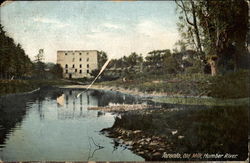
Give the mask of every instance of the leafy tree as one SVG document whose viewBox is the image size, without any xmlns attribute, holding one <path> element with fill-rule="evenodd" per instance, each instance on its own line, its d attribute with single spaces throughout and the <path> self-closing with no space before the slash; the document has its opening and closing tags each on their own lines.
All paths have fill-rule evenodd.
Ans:
<svg viewBox="0 0 250 163">
<path fill-rule="evenodd" d="M 169 74 L 174 74 L 178 73 L 179 69 L 180 69 L 179 66 L 179 65 L 176 59 L 173 55 L 174 54 L 169 54 L 168 56 L 167 54 L 164 58 L 164 68 L 165 72 L 167 72 Z"/>
<path fill-rule="evenodd" d="M 138 54 L 134 52 L 132 53 L 128 56 L 127 57 L 125 56 L 124 55 L 123 60 L 126 66 L 133 68 L 135 67 L 133 66 L 136 66 L 143 62 L 143 58 L 142 55 L 138 55 Z"/>
<path fill-rule="evenodd" d="M 169 64 L 167 60 L 171 54 L 171 51 L 168 49 L 164 49 L 166 50 L 156 50 L 149 52 L 147 56 L 145 58 L 145 62 L 144 64 L 146 67 L 145 71 L 154 73 L 165 73 L 166 68 L 168 65 L 166 64 Z"/>
<path fill-rule="evenodd" d="M 0 23 L 0 78 L 4 78 L 8 79 L 13 78 L 21 78 L 30 76 L 31 74 L 32 67 L 32 63 L 29 58 L 25 53 L 20 44 L 15 44 L 14 40 L 8 36 L 4 30 L 2 25 Z"/>
<path fill-rule="evenodd" d="M 211 70 L 212 75 L 216 75 L 219 72 L 230 70 L 237 70 L 242 67 L 244 61 L 247 56 L 246 43 L 247 39 L 246 39 L 248 28 L 248 3 L 244 0 L 238 0 L 212 1 L 206 0 L 196 1 L 192 0 L 184 1 L 181 0 L 176 2 L 180 10 L 180 21 L 179 28 L 182 34 L 183 39 L 184 39 L 190 44 L 192 44 L 196 47 L 201 59 L 210 64 Z"/>
<path fill-rule="evenodd" d="M 46 73 L 45 72 L 46 64 L 42 61 L 44 60 L 44 56 L 43 52 L 44 53 L 43 49 L 40 49 L 38 54 L 35 57 L 34 70 L 34 74 L 33 76 L 38 79 L 42 79 L 45 78 Z"/>
<path fill-rule="evenodd" d="M 59 79 L 63 77 L 63 69 L 60 64 L 55 64 L 50 71 L 51 71 L 54 77 L 55 78 L 59 78 Z"/>
<path fill-rule="evenodd" d="M 98 69 L 101 69 L 104 64 L 105 64 L 108 59 L 106 52 L 102 51 L 101 51 L 97 53 L 99 54 L 97 56 L 98 62 Z"/>
</svg>

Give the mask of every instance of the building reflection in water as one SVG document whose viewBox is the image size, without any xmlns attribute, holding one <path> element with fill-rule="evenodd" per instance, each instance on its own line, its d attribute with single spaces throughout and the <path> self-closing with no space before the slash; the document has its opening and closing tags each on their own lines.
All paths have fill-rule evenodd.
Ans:
<svg viewBox="0 0 250 163">
<path fill-rule="evenodd" d="M 82 93 L 79 97 L 79 101 L 78 98 L 75 96 L 80 92 L 78 91 L 72 90 L 70 91 L 66 91 L 63 93 L 65 98 L 66 104 L 66 106 L 61 106 L 57 111 L 58 119 L 64 120 L 67 119 L 78 119 L 83 118 L 87 116 L 91 116 L 88 114 L 90 114 L 88 110 L 87 109 L 88 106 L 98 106 L 98 100 L 96 97 L 92 96 L 89 95 L 88 92 Z M 63 96 L 58 97 L 59 98 Z M 95 115 L 96 117 L 96 114 Z"/>
<path fill-rule="evenodd" d="M 62 96 L 57 97 L 57 99 L 56 100 L 59 107 L 64 105 L 64 94 L 60 95 Z"/>
</svg>

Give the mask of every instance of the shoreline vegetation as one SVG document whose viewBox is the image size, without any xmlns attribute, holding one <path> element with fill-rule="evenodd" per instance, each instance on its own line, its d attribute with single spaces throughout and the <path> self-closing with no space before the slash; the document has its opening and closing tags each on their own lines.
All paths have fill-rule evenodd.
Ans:
<svg viewBox="0 0 250 163">
<path fill-rule="evenodd" d="M 197 74 L 187 75 L 177 75 L 170 78 L 168 75 L 168 80 L 162 76 L 157 76 L 154 78 L 138 78 L 131 80 L 124 81 L 123 79 L 119 79 L 111 81 L 98 81 L 89 88 L 91 89 L 105 91 L 114 91 L 145 98 L 151 98 L 153 102 L 178 104 L 201 105 L 235 105 L 242 104 L 246 105 L 249 104 L 249 90 L 250 86 L 249 77 L 249 71 L 241 71 L 236 73 L 233 72 L 223 76 L 218 76 L 214 77 L 206 75 Z M 87 81 L 83 82 L 80 80 L 55 79 L 53 80 L 0 80 L 0 96 L 5 95 L 32 91 L 38 88 L 48 87 L 52 86 L 62 88 L 82 89 L 86 89 L 91 81 L 91 78 Z"/>
<path fill-rule="evenodd" d="M 76 84 L 76 83 L 72 81 L 63 80 L 59 80 L 60 79 L 56 80 L 0 80 L 0 96 L 4 96 L 8 95 L 17 94 L 28 93 L 32 91 L 36 90 L 40 88 L 46 87 L 63 85 L 72 84 Z"/>
<path fill-rule="evenodd" d="M 150 107 L 138 110 L 129 110 L 125 111 L 122 109 L 118 111 L 110 110 L 107 111 L 115 112 L 120 115 L 116 117 L 115 122 L 112 127 L 103 129 L 102 128 L 101 133 L 113 139 L 116 146 L 122 146 L 131 150 L 138 155 L 140 155 L 148 161 L 185 160 L 208 160 L 213 160 L 216 158 L 210 159 L 204 157 L 198 158 L 163 158 L 164 153 L 181 153 L 179 154 L 188 153 L 199 153 L 203 154 L 216 152 L 217 153 L 226 153 L 232 150 L 230 146 L 232 146 L 239 148 L 232 151 L 236 154 L 238 154 L 238 158 L 219 158 L 215 160 L 243 160 L 247 158 L 247 153 L 241 150 L 247 149 L 247 137 L 245 137 L 246 143 L 239 142 L 242 136 L 247 136 L 247 130 L 242 130 L 242 128 L 237 128 L 237 124 L 243 125 L 247 128 L 247 121 L 241 122 L 247 119 L 247 108 L 245 107 L 212 108 L 199 110 L 192 109 L 187 111 L 187 109 L 169 108 L 154 109 Z M 241 134 L 237 134 L 230 138 L 228 137 L 232 131 L 236 131 Z M 234 121 L 234 124 L 229 125 L 235 116 L 239 116 L 240 118 Z M 220 134 L 225 133 L 225 137 L 217 137 L 217 134 L 222 135 Z M 180 122 L 173 121 L 177 118 L 182 119 Z M 221 127 L 225 126 L 220 130 L 216 130 L 217 126 Z M 228 116 L 224 116 L 224 112 L 228 112 Z M 222 124 L 221 118 L 224 120 Z M 215 123 L 210 123 L 211 120 Z M 230 142 L 223 142 L 227 140 Z M 101 110 L 106 110 L 102 108 Z"/>
</svg>

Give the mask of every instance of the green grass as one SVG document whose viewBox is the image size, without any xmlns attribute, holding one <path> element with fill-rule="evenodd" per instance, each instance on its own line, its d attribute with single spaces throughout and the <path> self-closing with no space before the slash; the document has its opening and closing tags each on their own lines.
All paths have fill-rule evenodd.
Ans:
<svg viewBox="0 0 250 163">
<path fill-rule="evenodd" d="M 213 77 L 211 75 L 201 74 L 179 74 L 175 75 L 165 74 L 160 75 L 146 74 L 140 74 L 136 75 L 131 79 L 124 82 L 120 79 L 113 81 L 109 81 L 97 83 L 99 85 L 119 87 L 122 87 L 126 89 L 136 89 L 141 92 L 148 93 L 158 92 L 156 93 L 166 93 L 169 95 L 199 96 L 208 96 L 218 98 L 240 98 L 249 97 L 249 90 L 250 86 L 249 81 L 249 71 L 242 71 L 236 72 L 232 72 L 224 75 L 220 75 Z"/>
<path fill-rule="evenodd" d="M 250 97 L 246 98 L 232 99 L 212 98 L 204 98 L 186 97 L 156 97 L 152 99 L 154 100 L 152 101 L 156 102 L 172 104 L 176 104 L 193 105 L 198 105 L 215 106 L 249 106 Z"/>
</svg>

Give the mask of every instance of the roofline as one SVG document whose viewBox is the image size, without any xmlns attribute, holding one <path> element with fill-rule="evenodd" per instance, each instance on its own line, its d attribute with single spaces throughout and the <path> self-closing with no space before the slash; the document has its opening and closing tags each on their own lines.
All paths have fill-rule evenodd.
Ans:
<svg viewBox="0 0 250 163">
<path fill-rule="evenodd" d="M 97 51 L 98 53 L 98 50 L 59 50 L 56 52 L 84 52 Z"/>
</svg>

